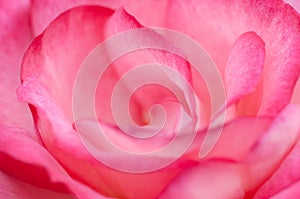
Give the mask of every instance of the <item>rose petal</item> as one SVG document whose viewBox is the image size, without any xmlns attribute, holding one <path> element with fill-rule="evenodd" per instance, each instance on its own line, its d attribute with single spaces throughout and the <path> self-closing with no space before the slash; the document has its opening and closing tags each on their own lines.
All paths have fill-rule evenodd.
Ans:
<svg viewBox="0 0 300 199">
<path fill-rule="evenodd" d="M 122 81 L 122 85 L 125 85 L 123 89 L 128 93 L 132 93 L 136 87 L 141 86 L 140 90 L 133 95 L 132 95 L 130 107 L 133 119 L 139 123 L 143 124 L 147 119 L 147 113 L 150 106 L 166 98 L 174 98 L 174 94 L 171 92 L 176 92 L 169 87 L 165 81 L 160 80 L 168 73 L 162 68 L 165 66 L 176 70 L 178 74 L 186 78 L 187 84 L 190 84 L 191 76 L 190 66 L 184 59 L 174 53 L 169 51 L 178 51 L 174 45 L 164 37 L 152 30 L 148 29 L 140 30 L 139 32 L 134 30 L 142 27 L 133 17 L 129 15 L 122 9 L 115 12 L 111 19 L 109 19 L 106 25 L 106 31 L 107 37 L 127 31 L 132 30 L 132 34 L 123 38 L 121 37 L 117 39 L 108 46 L 107 47 L 107 53 L 111 60 L 115 60 L 111 66 L 109 66 L 109 70 L 115 70 L 115 76 L 109 76 L 109 80 L 103 79 L 103 76 L 99 81 L 99 85 L 97 93 L 96 108 L 99 118 L 107 122 L 113 122 L 113 115 L 110 115 L 111 111 L 110 110 L 113 93 L 115 88 L 113 87 L 108 90 L 106 81 L 114 81 L 113 86 L 130 71 L 147 64 L 149 68 L 153 66 L 157 66 L 157 70 L 152 70 L 146 68 L 140 72 L 139 77 L 143 77 L 143 80 L 150 88 L 142 88 L 144 87 L 138 79 L 138 77 L 129 77 L 128 81 Z M 179 82 L 178 78 L 171 76 L 169 77 L 175 84 L 183 85 L 183 81 Z M 188 90 L 187 88 L 182 88 L 187 86 L 181 86 L 185 96 Z M 120 98 L 119 100 L 124 104 L 124 98 Z M 100 91 L 106 89 L 106 93 Z M 163 85 L 158 87 L 157 84 Z M 168 88 L 166 89 L 162 87 L 164 86 Z M 118 114 L 122 114 L 120 111 Z M 171 89 L 170 91 L 166 90 Z"/>
<path fill-rule="evenodd" d="M 287 188 L 283 190 L 277 194 L 273 196 L 272 195 L 272 199 L 292 199 L 300 197 L 300 183 L 298 182 L 294 184 Z"/>
<path fill-rule="evenodd" d="M 300 107 L 297 105 L 289 105 L 274 119 L 267 132 L 261 136 L 261 137 L 254 146 L 244 161 L 246 166 L 250 167 L 250 174 L 252 177 L 252 184 L 249 188 L 254 189 L 251 186 L 255 186 L 259 185 L 271 175 L 280 165 L 283 160 L 288 154 L 296 144 L 300 134 L 300 125 L 299 121 L 300 117 Z"/>
<path fill-rule="evenodd" d="M 203 198 L 217 199 L 220 198 L 229 199 L 238 198 L 243 198 L 244 194 L 242 178 L 243 174 L 243 171 L 239 169 L 239 167 L 231 163 L 218 161 L 211 161 L 209 162 L 201 163 L 197 166 L 185 169 L 184 171 L 180 173 L 166 189 L 159 198 L 163 199 L 184 198 L 194 199 Z"/>
<path fill-rule="evenodd" d="M 259 81 L 263 67 L 264 63 L 265 52 L 264 43 L 262 39 L 254 32 L 246 32 L 241 35 L 237 40 L 234 45 L 230 53 L 227 64 L 225 72 L 225 76 L 227 92 L 227 97 L 226 101 L 217 112 L 215 117 L 213 121 L 219 123 L 218 118 L 226 113 L 226 120 L 228 121 L 235 117 L 236 117 L 235 109 L 232 105 L 245 96 L 254 91 Z M 201 150 L 201 157 L 206 155 L 202 153 L 207 153 L 213 147 L 214 143 L 211 144 L 210 147 L 206 144 L 211 142 L 210 138 L 215 137 L 219 139 L 218 137 L 222 137 L 221 133 L 222 131 L 220 128 L 218 136 L 217 131 L 213 131 L 207 132 L 215 135 L 205 139 L 210 139 L 210 141 L 204 140 L 204 144 Z M 248 135 L 251 141 L 251 138 L 255 138 L 255 133 Z M 241 150 L 239 154 L 244 154 Z M 228 146 L 234 146 L 233 144 Z M 258 129 L 257 133 L 260 132 Z"/>
<path fill-rule="evenodd" d="M 228 105 L 235 101 L 241 98 L 254 91 L 256 86 L 259 81 L 261 72 L 263 68 L 265 54 L 264 43 L 260 37 L 256 33 L 252 32 L 248 32 L 241 35 L 237 40 L 233 48 L 230 53 L 227 64 L 226 69 L 225 75 L 226 81 Z"/>
<path fill-rule="evenodd" d="M 274 173 L 271 178 L 268 179 L 260 188 L 257 193 L 256 193 L 254 198 L 268 198 L 272 196 L 282 195 L 281 194 L 280 192 L 285 192 L 286 189 L 293 189 L 294 185 L 299 184 L 300 180 L 300 171 L 299 167 L 300 163 L 300 141 L 298 141 L 297 145 L 294 147 L 288 155 L 283 161 L 280 165 L 280 166 Z"/>
<path fill-rule="evenodd" d="M 291 102 L 294 103 L 300 104 L 300 78 L 299 78 L 294 88 L 294 90 Z"/>
<path fill-rule="evenodd" d="M 27 105 L 17 100 L 16 91 L 17 88 L 20 83 L 19 77 L 21 61 L 24 53 L 32 38 L 30 27 L 29 18 L 30 1 L 22 0 L 15 2 L 5 0 L 0 2 L 0 44 L 1 42 L 0 49 L 0 77 L 1 81 L 0 88 L 0 92 L 2 96 L 0 99 L 0 110 L 1 108 L 0 117 L 1 119 L 0 124 L 4 125 L 8 125 L 25 128 L 29 130 L 33 130 L 30 112 Z"/>
<path fill-rule="evenodd" d="M 172 198 L 176 197 L 185 198 L 244 198 L 244 193 L 247 191 L 245 198 L 252 198 L 250 190 L 252 191 L 259 186 L 270 176 L 293 147 L 299 138 L 300 132 L 300 124 L 298 123 L 300 116 L 300 107 L 298 106 L 291 105 L 287 107 L 274 119 L 269 127 L 253 145 L 251 150 L 242 162 L 233 163 L 230 161 L 224 162 L 213 160 L 202 162 L 197 167 L 187 168 L 177 176 L 165 190 L 160 198 Z M 284 171 L 289 168 L 291 173 L 300 173 L 294 169 L 298 164 L 298 159 L 294 162 L 293 155 L 288 162 L 292 161 L 291 167 L 285 168 L 284 163 L 283 165 Z M 281 174 L 286 179 L 290 179 L 289 175 L 285 172 L 281 172 Z M 268 198 L 272 195 L 267 195 L 261 198 Z M 276 183 L 280 184 L 280 180 L 276 181 Z M 283 132 L 289 135 L 282 134 Z"/>
<path fill-rule="evenodd" d="M 24 130 L 15 128 L 1 127 L 0 129 L 2 134 L 0 142 L 0 169 L 11 174 L 24 181 L 34 186 L 60 192 L 69 192 L 73 193 L 80 198 L 94 198 L 92 197 L 101 198 L 107 198 L 72 179 L 53 157 L 39 144 L 34 140 L 33 140 L 31 135 Z"/>
<path fill-rule="evenodd" d="M 149 27 L 164 27 L 165 20 L 165 16 L 168 8 L 168 0 L 155 1 L 149 0 L 140 1 L 134 0 L 127 0 L 124 6 L 125 10 L 136 18 L 137 18 L 140 23 L 144 26 Z"/>
<path fill-rule="evenodd" d="M 297 0 L 285 0 L 283 1 L 289 4 L 293 7 L 298 11 L 299 14 L 300 12 L 300 2 Z"/>
<path fill-rule="evenodd" d="M 0 196 L 1 198 L 12 199 L 18 199 L 21 197 L 25 199 L 37 199 L 41 198 L 50 199 L 56 198 L 57 199 L 72 199 L 76 198 L 72 196 L 71 195 L 62 193 L 58 193 L 43 189 L 32 186 L 21 181 L 4 173 L 0 171 Z"/>
<path fill-rule="evenodd" d="M 232 121 L 222 126 L 207 132 L 208 136 L 214 136 L 215 132 L 222 128 L 220 136 L 210 152 L 204 159 L 213 159 L 215 158 L 220 159 L 224 159 L 232 161 L 241 161 L 246 156 L 257 141 L 257 140 L 268 128 L 273 118 L 266 118 L 246 117 L 244 118 L 239 118 Z"/>
<path fill-rule="evenodd" d="M 102 164 L 87 152 L 72 125 L 73 120 L 72 109 L 72 93 L 74 84 L 78 70 L 85 57 L 99 43 L 104 40 L 103 31 L 103 27 L 107 20 L 113 13 L 111 10 L 100 7 L 91 6 L 75 8 L 63 14 L 52 23 L 50 25 L 42 35 L 35 40 L 25 55 L 22 74 L 23 83 L 18 92 L 20 99 L 28 102 L 31 106 L 38 130 L 47 148 L 53 156 L 57 159 L 72 173 L 72 177 L 109 196 L 116 197 L 139 198 L 155 198 L 178 172 L 179 168 L 173 168 L 160 170 L 154 173 L 145 173 L 139 175 L 121 172 L 107 167 Z M 125 15 L 126 17 L 120 19 L 129 24 L 134 22 L 130 15 Z M 98 78 L 93 72 L 86 74 L 85 79 Z M 83 87 L 79 91 L 84 94 L 87 88 Z M 82 109 L 87 106 L 82 103 Z M 107 58 L 104 53 L 102 58 Z M 151 187 L 146 185 L 150 183 Z M 58 52 L 57 46 L 60 47 Z"/>
<path fill-rule="evenodd" d="M 262 38 L 265 43 L 266 51 L 265 65 L 263 73 L 263 80 L 256 91 L 242 107 L 249 107 L 248 113 L 241 109 L 240 114 L 247 115 L 256 115 L 258 112 L 263 115 L 275 115 L 288 104 L 291 98 L 292 90 L 300 71 L 300 46 L 298 45 L 300 41 L 299 26 L 300 16 L 289 6 L 280 1 L 263 1 L 258 0 L 252 1 L 241 1 L 237 0 L 228 2 L 220 0 L 214 1 L 195 1 L 197 0 L 185 1 L 176 0 L 169 2 L 166 27 L 175 29 L 187 34 L 198 41 L 208 52 L 216 63 L 223 75 L 226 64 L 231 48 L 239 35 L 247 31 L 254 31 Z"/>
<path fill-rule="evenodd" d="M 35 76 L 39 77 L 39 79 L 47 89 L 50 94 L 55 98 L 58 105 L 68 117 L 71 122 L 73 117 L 72 108 L 72 93 L 77 73 L 83 61 L 90 51 L 100 42 L 104 39 L 103 32 L 103 27 L 108 18 L 112 15 L 113 11 L 109 9 L 98 6 L 80 7 L 72 11 L 63 14 L 53 23 L 49 27 L 41 36 L 36 38 L 31 45 L 25 55 L 21 75 L 23 80 L 27 77 Z M 87 77 L 93 75 L 89 74 L 86 74 Z M 83 93 L 85 88 L 81 88 Z"/>
<path fill-rule="evenodd" d="M 78 6 L 85 5 L 99 5 L 110 8 L 114 9 L 119 7 L 123 5 L 122 1 L 124 0 L 118 0 L 113 2 L 109 0 L 66 0 L 62 1 L 56 0 L 33 0 L 32 2 L 31 15 L 31 22 L 33 26 L 33 30 L 35 34 L 36 35 L 40 34 L 49 24 L 52 21 L 59 15 L 67 10 Z"/>
</svg>

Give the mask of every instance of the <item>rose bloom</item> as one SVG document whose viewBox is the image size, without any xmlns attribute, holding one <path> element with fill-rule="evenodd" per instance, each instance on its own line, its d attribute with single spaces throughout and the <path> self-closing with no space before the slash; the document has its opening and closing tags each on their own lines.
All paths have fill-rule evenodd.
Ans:
<svg viewBox="0 0 300 199">
<path fill-rule="evenodd" d="M 0 198 L 10 199 L 19 198 L 128 198 L 132 199 L 175 198 L 208 198 L 213 199 L 262 198 L 300 198 L 300 80 L 300 5 L 297 0 L 284 2 L 279 0 L 175 0 L 147 1 L 71 0 L 60 1 L 52 0 L 0 0 L 0 73 L 1 77 L 0 120 Z M 146 27 L 159 27 L 185 37 L 201 46 L 213 62 L 217 73 L 206 75 L 212 69 L 210 61 L 195 53 L 203 65 L 197 67 L 183 57 L 196 51 L 184 47 L 186 42 L 178 44 L 167 34 L 159 33 L 158 29 L 146 29 Z M 100 54 L 92 54 L 105 40 L 114 42 L 102 46 Z M 173 141 L 175 147 L 163 152 L 164 147 Z M 160 129 L 157 135 L 146 136 L 154 130 Z M 121 49 L 136 48 L 122 54 Z M 102 66 L 104 62 L 108 64 L 107 69 Z M 159 127 L 165 118 L 164 127 Z M 224 85 L 223 90 L 216 85 Z M 90 113 L 89 106 L 95 109 Z M 149 127 L 153 130 L 145 131 Z"/>
</svg>

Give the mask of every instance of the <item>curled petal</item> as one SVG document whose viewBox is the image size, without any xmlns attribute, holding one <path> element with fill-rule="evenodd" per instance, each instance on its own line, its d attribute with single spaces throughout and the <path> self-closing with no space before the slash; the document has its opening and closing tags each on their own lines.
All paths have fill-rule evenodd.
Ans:
<svg viewBox="0 0 300 199">
<path fill-rule="evenodd" d="M 254 91 L 257 84 L 258 84 L 263 67 L 265 54 L 264 43 L 260 37 L 256 33 L 252 32 L 248 32 L 241 35 L 237 40 L 229 56 L 226 68 L 225 78 L 226 80 L 228 102 L 226 103 L 230 104 L 234 101 L 241 98 Z"/>
</svg>

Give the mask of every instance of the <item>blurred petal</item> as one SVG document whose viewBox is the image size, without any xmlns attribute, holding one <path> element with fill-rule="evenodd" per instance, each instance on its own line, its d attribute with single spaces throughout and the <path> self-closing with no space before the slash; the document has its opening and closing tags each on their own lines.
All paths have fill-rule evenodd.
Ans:
<svg viewBox="0 0 300 199">
<path fill-rule="evenodd" d="M 24 103 L 17 100 L 16 90 L 20 83 L 19 75 L 20 73 L 20 67 L 23 55 L 32 38 L 30 27 L 29 17 L 30 1 L 28 0 L 21 0 L 17 2 L 16 1 L 2 0 L 0 3 L 0 44 L 0 80 L 1 78 L 0 91 L 1 95 L 0 102 L 0 117 L 1 119 L 0 124 L 5 125 L 20 127 L 30 130 L 33 130 L 33 126 L 31 116 L 27 104 Z"/>
</svg>

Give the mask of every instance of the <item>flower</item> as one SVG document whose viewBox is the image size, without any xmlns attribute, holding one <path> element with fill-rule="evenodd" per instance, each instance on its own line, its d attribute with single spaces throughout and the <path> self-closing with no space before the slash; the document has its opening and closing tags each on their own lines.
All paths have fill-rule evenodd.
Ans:
<svg viewBox="0 0 300 199">
<path fill-rule="evenodd" d="M 52 1 L 46 0 L 32 1 L 22 0 L 17 3 L 4 0 L 0 3 L 1 11 L 0 17 L 2 52 L 0 61 L 2 82 L 0 88 L 3 94 L 1 99 L 0 146 L 0 193 L 6 198 L 150 198 L 294 198 L 299 196 L 300 134 L 299 80 L 300 68 L 300 18 L 297 2 L 267 1 L 256 0 L 212 1 L 205 0 L 139 1 L 130 0 L 113 2 L 101 0 Z"/>
</svg>

